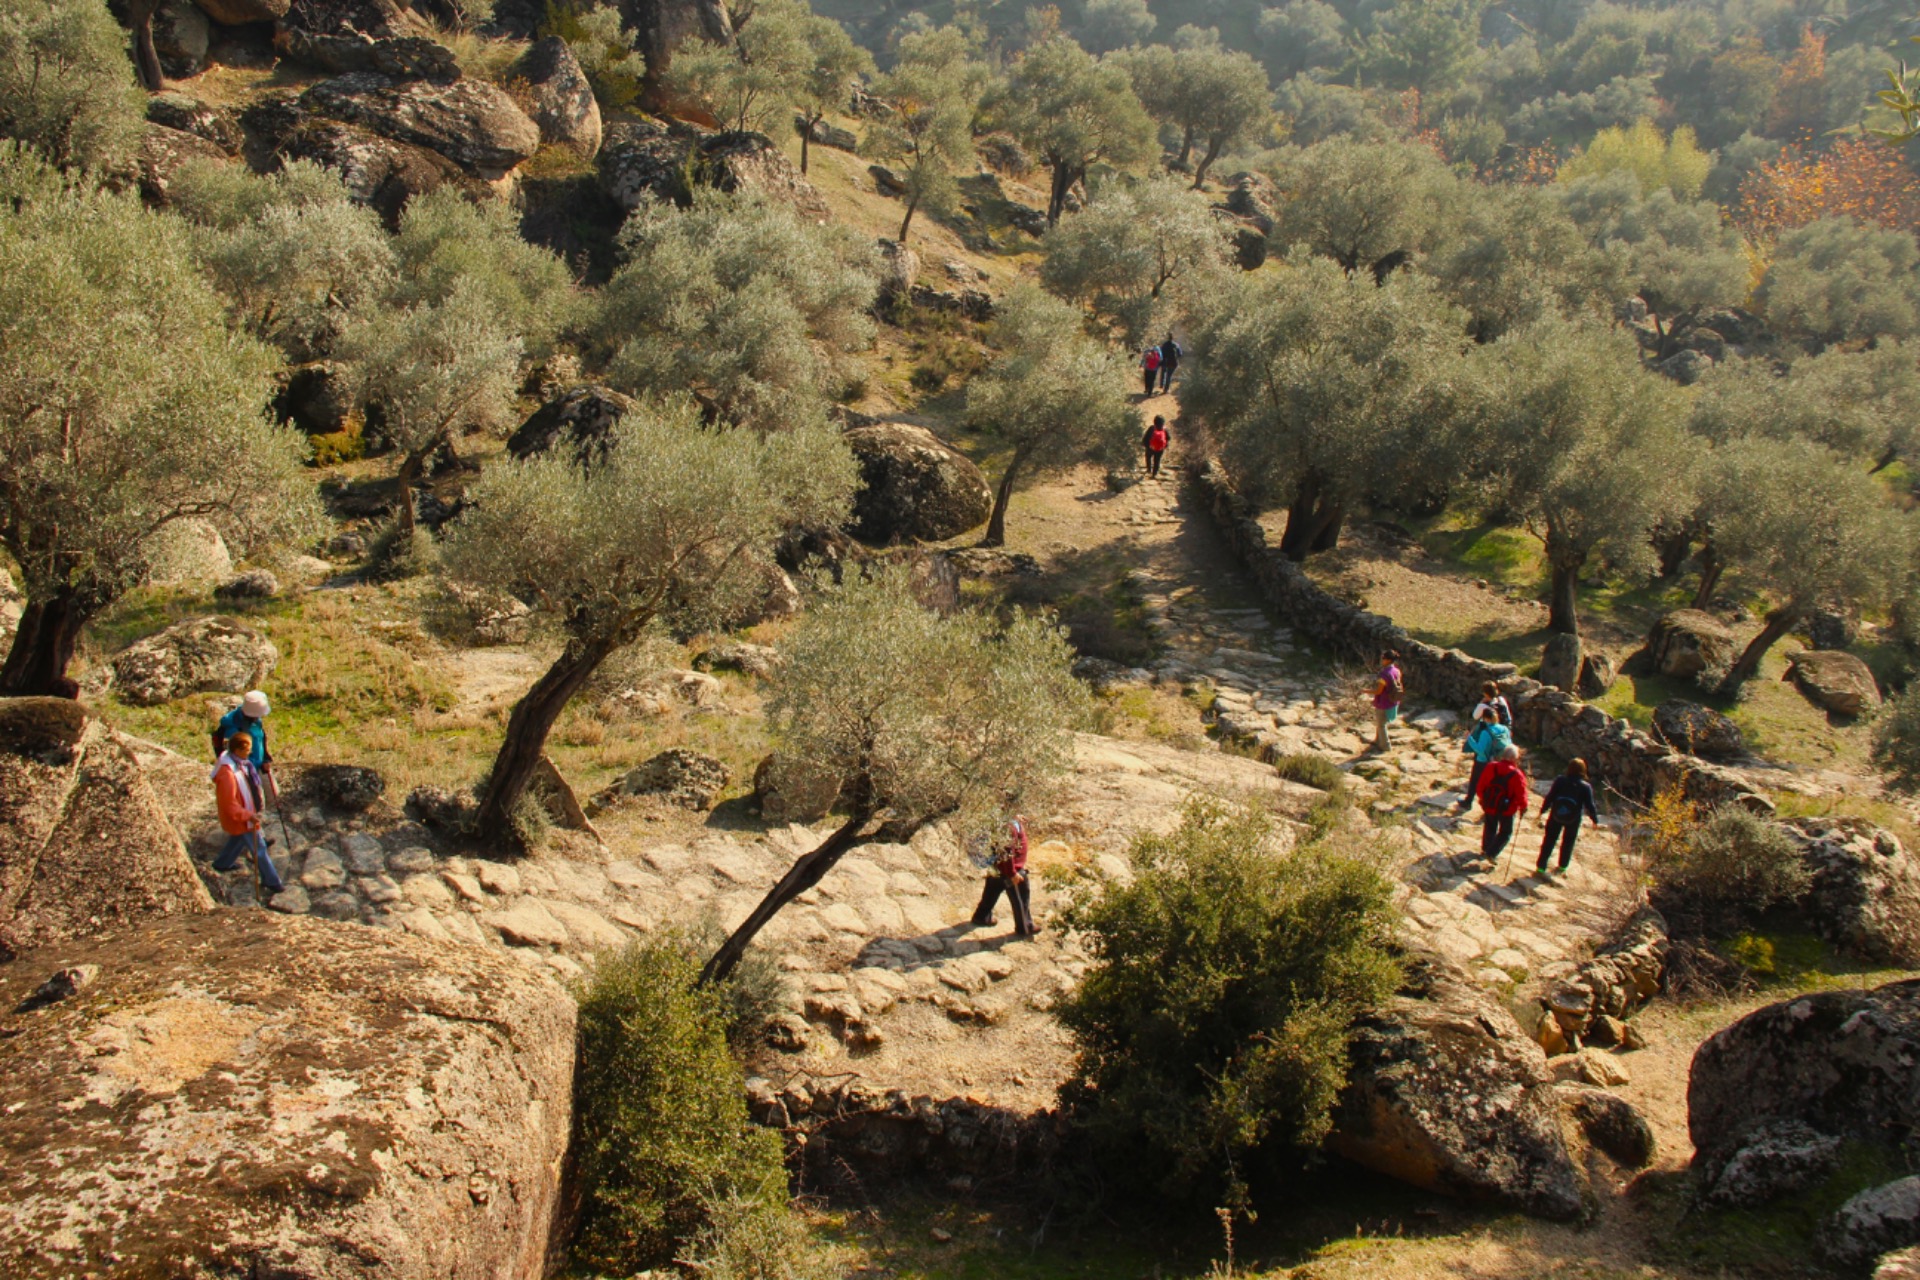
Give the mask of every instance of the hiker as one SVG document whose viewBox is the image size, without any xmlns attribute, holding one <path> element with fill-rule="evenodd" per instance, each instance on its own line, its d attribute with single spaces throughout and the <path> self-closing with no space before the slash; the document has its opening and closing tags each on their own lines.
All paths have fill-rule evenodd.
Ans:
<svg viewBox="0 0 1920 1280">
<path fill-rule="evenodd" d="M 1483 709 L 1491 709 L 1500 725 L 1511 728 L 1513 721 L 1513 713 L 1510 705 L 1501 693 L 1498 684 L 1492 681 L 1486 681 L 1481 688 L 1481 701 L 1475 706 L 1472 718 L 1477 722 Z"/>
<path fill-rule="evenodd" d="M 1545 876 L 1549 871 L 1549 856 L 1557 837 L 1561 841 L 1557 870 L 1561 873 L 1568 871 L 1583 815 L 1587 816 L 1597 825 L 1599 821 L 1593 788 L 1588 778 L 1588 768 L 1584 759 L 1574 758 L 1568 764 L 1564 773 L 1555 779 L 1543 801 L 1542 810 L 1545 822 L 1545 832 L 1537 865 L 1537 873 Z"/>
<path fill-rule="evenodd" d="M 265 795 L 261 774 L 250 758 L 256 744 L 251 735 L 243 731 L 231 735 L 209 778 L 214 783 L 220 824 L 229 837 L 212 864 L 214 872 L 230 871 L 243 851 L 253 852 L 260 879 L 269 893 L 279 893 L 284 886 L 272 862 L 262 829 Z"/>
<path fill-rule="evenodd" d="M 1519 748 L 1509 745 L 1485 770 L 1479 783 L 1477 794 L 1483 809 L 1482 856 L 1490 860 L 1497 859 L 1507 846 L 1513 835 L 1518 818 L 1525 813 L 1530 793 L 1528 780 L 1520 763 Z"/>
<path fill-rule="evenodd" d="M 1163 394 L 1170 390 L 1174 374 L 1184 353 L 1170 332 L 1159 348 L 1160 360 L 1159 366 L 1160 390 Z"/>
<path fill-rule="evenodd" d="M 1473 755 L 1473 763 L 1462 799 L 1455 807 L 1456 813 L 1470 808 L 1486 768 L 1513 745 L 1510 729 L 1499 721 L 1495 708 L 1483 702 L 1476 711 L 1476 721 L 1465 742 L 1465 750 Z"/>
<path fill-rule="evenodd" d="M 995 861 L 985 880 L 982 896 L 970 921 L 977 927 L 989 927 L 996 923 L 994 910 L 1002 894 L 1006 895 L 1014 915 L 1016 936 L 1032 938 L 1041 931 L 1032 918 L 1030 902 L 1030 875 L 1027 869 L 1028 840 L 1023 819 L 1016 816 L 1009 818 L 1004 832 L 994 845 Z"/>
<path fill-rule="evenodd" d="M 1384 752 L 1389 749 L 1388 725 L 1399 719 L 1399 709 L 1404 697 L 1403 676 L 1397 664 L 1399 656 L 1394 650 L 1384 650 L 1379 658 L 1381 669 L 1372 693 L 1372 704 L 1374 715 L 1375 737 L 1371 749 L 1376 752 Z"/>
<path fill-rule="evenodd" d="M 267 770 L 272 762 L 267 746 L 264 721 L 270 712 L 269 700 L 263 691 L 254 690 L 246 693 L 239 704 L 224 715 L 211 733 L 212 748 L 216 758 L 226 749 L 229 739 L 236 734 L 247 734 L 252 744 L 248 758 L 257 770 Z"/>
<path fill-rule="evenodd" d="M 1141 363 L 1144 379 L 1144 397 L 1154 396 L 1157 377 L 1161 362 L 1160 348 L 1155 347 L 1147 347 L 1142 354 Z"/>
<path fill-rule="evenodd" d="M 1156 415 L 1143 437 L 1142 443 L 1145 451 L 1145 466 L 1147 477 L 1153 479 L 1159 476 L 1162 456 L 1168 444 L 1169 434 L 1165 417 L 1161 415 Z"/>
</svg>

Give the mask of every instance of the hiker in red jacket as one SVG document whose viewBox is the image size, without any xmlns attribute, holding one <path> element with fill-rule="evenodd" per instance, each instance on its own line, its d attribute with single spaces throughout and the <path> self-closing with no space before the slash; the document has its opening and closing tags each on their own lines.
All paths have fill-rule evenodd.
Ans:
<svg viewBox="0 0 1920 1280">
<path fill-rule="evenodd" d="M 1143 351 L 1140 363 L 1144 381 L 1144 397 L 1150 398 L 1154 395 L 1161 359 L 1160 348 L 1150 346 Z"/>
<path fill-rule="evenodd" d="M 1148 478 L 1157 478 L 1160 472 L 1161 460 L 1170 439 L 1165 417 L 1161 415 L 1156 415 L 1143 437 L 1142 443 L 1145 454 L 1145 470 Z"/>
<path fill-rule="evenodd" d="M 1529 782 L 1520 763 L 1520 753 L 1517 747 L 1510 746 L 1482 772 L 1477 795 L 1483 810 L 1482 856 L 1488 859 L 1497 859 L 1512 838 L 1518 818 L 1526 811 L 1530 794 Z"/>
<path fill-rule="evenodd" d="M 972 923 L 977 927 L 989 927 L 995 923 L 994 909 L 1003 893 L 1007 898 L 1014 914 L 1016 936 L 1029 938 L 1041 932 L 1032 919 L 1030 901 L 1030 876 L 1027 868 L 1028 842 L 1024 820 L 1016 815 L 1009 818 L 1003 832 L 993 845 L 994 862 L 986 878 L 982 896 L 972 916 Z"/>
</svg>

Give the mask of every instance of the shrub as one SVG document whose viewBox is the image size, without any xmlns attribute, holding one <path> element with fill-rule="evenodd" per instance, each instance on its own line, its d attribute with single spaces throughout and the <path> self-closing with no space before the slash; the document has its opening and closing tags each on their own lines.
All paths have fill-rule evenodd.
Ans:
<svg viewBox="0 0 1920 1280">
<path fill-rule="evenodd" d="M 762 1198 L 735 1195 L 709 1198 L 705 1205 L 708 1221 L 683 1264 L 704 1280 L 836 1280 L 845 1273 L 810 1237 L 805 1223 L 782 1203 Z"/>
<path fill-rule="evenodd" d="M 1883 711 L 1875 728 L 1872 755 L 1874 765 L 1888 774 L 1895 786 L 1908 791 L 1920 790 L 1920 683 L 1916 683 L 1890 700 Z"/>
<path fill-rule="evenodd" d="M 126 52 L 126 36 L 103 5 L 79 0 L 8 0 L 0 6 L 0 136 L 20 140 L 60 168 L 121 169 L 133 160 L 140 142 L 145 103 Z"/>
<path fill-rule="evenodd" d="M 1317 842 L 1283 855 L 1275 849 L 1271 820 L 1258 810 L 1196 797 L 1171 835 L 1139 837 L 1131 851 L 1135 879 L 1070 912 L 1071 923 L 1086 932 L 1095 962 L 1060 1015 L 1079 1045 L 1076 1075 L 1066 1088 L 1101 1166 L 1156 1181 L 1160 1191 L 1245 1199 L 1240 1164 L 1257 1149 L 1317 1145 L 1328 1131 L 1332 1107 L 1346 1079 L 1348 1026 L 1358 1011 L 1389 996 L 1400 977 L 1389 947 L 1394 925 L 1391 885 L 1367 859 Z"/>
<path fill-rule="evenodd" d="M 1684 931 L 1720 932 L 1737 921 L 1777 903 L 1792 901 L 1804 894 L 1810 881 L 1796 842 L 1781 827 L 1737 805 L 1726 805 L 1711 811 L 1679 841 L 1668 842 L 1657 850 L 1648 868 L 1654 882 L 1655 902 Z"/>
<path fill-rule="evenodd" d="M 1282 757 L 1274 762 L 1275 771 L 1281 778 L 1332 793 L 1342 791 L 1346 776 L 1329 758 L 1311 753 L 1294 753 Z"/>
<path fill-rule="evenodd" d="M 748 1124 L 741 1067 L 727 1049 L 727 1010 L 720 992 L 693 987 L 699 968 L 689 937 L 665 933 L 633 942 L 618 954 L 601 959 L 580 994 L 576 1140 L 583 1199 L 581 1225 L 573 1247 L 578 1264 L 606 1273 L 624 1275 L 671 1262 L 682 1248 L 715 1225 L 717 1206 L 740 1198 L 784 1208 L 785 1184 L 778 1137 Z"/>
</svg>

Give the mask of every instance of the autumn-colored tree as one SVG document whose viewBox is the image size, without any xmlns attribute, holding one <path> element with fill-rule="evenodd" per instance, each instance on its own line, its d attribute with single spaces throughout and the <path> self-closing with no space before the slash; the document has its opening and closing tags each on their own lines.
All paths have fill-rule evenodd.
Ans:
<svg viewBox="0 0 1920 1280">
<path fill-rule="evenodd" d="M 1736 219 L 1749 239 L 1768 242 L 1785 232 L 1827 217 L 1846 217 L 1895 229 L 1909 229 L 1920 221 L 1920 178 L 1896 150 L 1865 139 L 1841 140 L 1825 153 L 1807 153 L 1796 147 L 1784 147 L 1778 159 L 1760 166 L 1742 183 Z"/>
<path fill-rule="evenodd" d="M 1826 76 L 1826 36 L 1808 27 L 1803 30 L 1798 48 L 1782 69 L 1766 131 L 1771 136 L 1795 141 L 1809 139 L 1821 130 L 1825 116 L 1827 91 Z"/>
</svg>

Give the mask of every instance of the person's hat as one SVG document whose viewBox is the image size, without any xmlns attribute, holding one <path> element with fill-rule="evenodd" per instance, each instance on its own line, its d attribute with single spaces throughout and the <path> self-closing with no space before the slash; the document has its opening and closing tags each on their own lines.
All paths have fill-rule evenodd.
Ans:
<svg viewBox="0 0 1920 1280">
<path fill-rule="evenodd" d="M 270 705 L 266 694 L 259 690 L 248 691 L 243 697 L 241 707 L 243 713 L 250 718 L 257 719 L 265 718 L 270 712 Z"/>
</svg>

